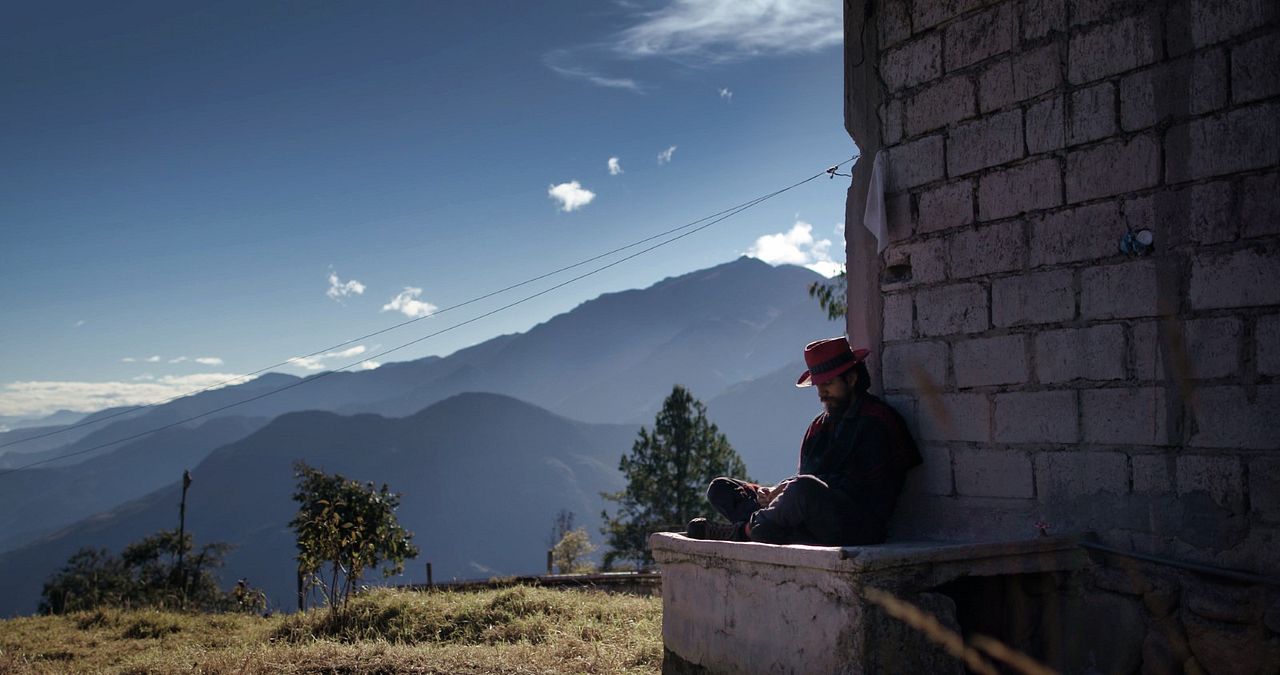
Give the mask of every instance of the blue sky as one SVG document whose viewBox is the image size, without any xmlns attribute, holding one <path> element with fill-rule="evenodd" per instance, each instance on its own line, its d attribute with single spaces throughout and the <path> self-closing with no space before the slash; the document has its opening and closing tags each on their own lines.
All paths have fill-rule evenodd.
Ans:
<svg viewBox="0 0 1280 675">
<path fill-rule="evenodd" d="M 0 148 L 0 309 L 0 416 L 152 401 L 323 348 L 671 228 L 797 181 L 856 153 L 843 127 L 839 2 L 729 0 L 628 2 L 49 2 L 10 6 L 0 30 Z M 641 286 L 750 253 L 769 261 L 808 264 L 827 270 L 840 260 L 845 181 L 821 179 L 680 242 L 513 309 L 386 357 L 385 362 L 447 353 L 503 333 L 522 331 L 601 293 Z M 295 375 L 345 365 L 545 288 L 556 278 L 359 343 L 346 353 L 279 368 Z"/>
</svg>

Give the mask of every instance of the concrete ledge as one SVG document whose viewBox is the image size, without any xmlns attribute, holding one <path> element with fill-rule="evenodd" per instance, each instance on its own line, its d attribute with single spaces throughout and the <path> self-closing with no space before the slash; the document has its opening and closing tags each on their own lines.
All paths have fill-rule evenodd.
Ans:
<svg viewBox="0 0 1280 675">
<path fill-rule="evenodd" d="M 884 613 L 864 597 L 863 588 L 872 587 L 884 590 L 936 616 L 943 625 L 959 631 L 954 601 L 934 589 L 961 577 L 1009 575 L 1077 570 L 1088 565 L 1088 558 L 1075 537 L 1043 537 L 1013 541 L 967 542 L 900 542 L 861 547 L 776 546 L 766 544 L 692 540 L 675 533 L 652 534 L 648 543 L 663 575 L 665 672 L 762 673 L 964 672 L 962 666 L 915 631 Z"/>
</svg>

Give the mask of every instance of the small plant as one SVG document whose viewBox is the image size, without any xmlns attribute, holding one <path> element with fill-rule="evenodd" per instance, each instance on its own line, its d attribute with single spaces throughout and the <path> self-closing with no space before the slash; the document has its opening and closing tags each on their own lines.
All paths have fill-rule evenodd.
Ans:
<svg viewBox="0 0 1280 675">
<path fill-rule="evenodd" d="M 300 507 L 290 524 L 297 536 L 298 570 L 306 588 L 320 590 L 334 614 L 344 607 L 364 573 L 383 564 L 383 576 L 401 573 L 405 560 L 416 557 L 419 551 L 411 542 L 413 534 L 399 525 L 395 515 L 401 496 L 390 491 L 385 483 L 377 490 L 372 482 L 363 484 L 336 474 L 328 475 L 301 462 L 294 464 L 298 487 L 293 497 Z"/>
<path fill-rule="evenodd" d="M 552 558 L 555 569 L 560 574 L 575 574 L 591 572 L 594 568 L 587 559 L 596 549 L 595 545 L 591 543 L 590 537 L 585 528 L 577 528 L 565 533 L 552 549 Z"/>
</svg>

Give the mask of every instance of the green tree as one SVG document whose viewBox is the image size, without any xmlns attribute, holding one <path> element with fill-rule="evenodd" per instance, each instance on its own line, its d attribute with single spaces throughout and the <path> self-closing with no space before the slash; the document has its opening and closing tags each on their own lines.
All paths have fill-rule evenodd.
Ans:
<svg viewBox="0 0 1280 675">
<path fill-rule="evenodd" d="M 645 544 L 651 531 L 682 530 L 690 519 L 710 511 L 705 496 L 706 485 L 717 476 L 745 476 L 745 465 L 722 433 L 706 417 L 705 406 L 683 386 L 675 385 L 656 417 L 652 431 L 642 427 L 629 455 L 623 455 L 619 466 L 627 481 L 627 488 L 615 493 L 604 493 L 604 497 L 619 504 L 618 512 L 611 518 L 607 512 L 602 514 L 605 524 L 601 531 L 607 536 L 609 548 L 604 557 L 604 566 L 609 569 L 617 559 L 633 560 L 645 565 L 653 562 Z"/>
<path fill-rule="evenodd" d="M 814 282 L 809 285 L 808 292 L 810 297 L 816 298 L 821 308 L 827 312 L 829 320 L 836 320 L 844 318 L 847 313 L 847 270 L 842 270 L 838 275 L 825 282 Z"/>
<path fill-rule="evenodd" d="M 334 613 L 343 607 L 365 572 L 383 564 L 383 576 L 401 573 L 405 560 L 415 558 L 420 551 L 411 542 L 414 535 L 399 525 L 395 514 L 400 502 L 400 495 L 389 491 L 385 483 L 377 490 L 372 482 L 363 484 L 336 474 L 328 475 L 301 462 L 295 464 L 297 488 L 293 498 L 301 506 L 290 524 L 297 536 L 298 570 L 308 588 L 319 588 Z"/>
<path fill-rule="evenodd" d="M 125 546 L 119 557 L 104 549 L 82 548 L 70 558 L 64 567 L 44 583 L 39 611 L 48 615 L 105 607 L 150 607 L 177 608 L 185 606 L 196 610 L 219 611 L 242 608 L 253 609 L 219 588 L 215 570 L 223 566 L 224 556 L 232 547 L 225 543 L 214 543 L 196 547 L 192 535 L 186 533 L 180 538 L 177 530 L 163 530 Z M 242 583 L 242 593 L 262 593 Z M 177 563 L 181 551 L 183 564 Z"/>
<path fill-rule="evenodd" d="M 587 561 L 588 555 L 597 550 L 585 528 L 576 528 L 565 533 L 560 540 L 552 549 L 552 560 L 558 574 L 573 574 L 591 572 L 594 567 Z"/>
</svg>

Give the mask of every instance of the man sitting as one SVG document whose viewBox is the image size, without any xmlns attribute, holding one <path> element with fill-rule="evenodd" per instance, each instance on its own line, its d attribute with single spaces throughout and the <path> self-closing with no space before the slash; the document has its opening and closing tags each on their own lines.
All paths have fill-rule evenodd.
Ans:
<svg viewBox="0 0 1280 675">
<path fill-rule="evenodd" d="M 686 536 L 698 539 L 720 539 L 781 544 L 806 544 L 830 546 L 872 544 L 884 541 L 889 520 L 902 487 L 906 471 L 922 462 L 914 440 L 897 411 L 868 392 L 870 382 L 865 363 L 869 350 L 851 349 L 844 336 L 811 342 L 803 351 L 808 368 L 799 378 L 796 387 L 815 386 L 824 409 L 810 424 L 801 446 L 798 473 L 774 486 L 763 486 L 724 476 L 711 481 L 706 496 L 715 509 L 730 522 L 725 524 L 697 517 L 688 524 Z"/>
</svg>

